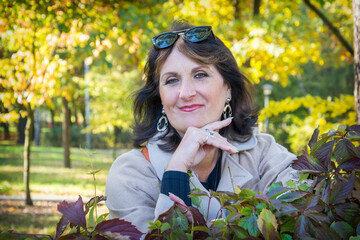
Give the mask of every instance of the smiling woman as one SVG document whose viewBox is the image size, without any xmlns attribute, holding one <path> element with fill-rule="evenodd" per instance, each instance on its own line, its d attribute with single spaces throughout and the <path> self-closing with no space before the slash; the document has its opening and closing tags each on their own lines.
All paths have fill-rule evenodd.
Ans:
<svg viewBox="0 0 360 240">
<path fill-rule="evenodd" d="M 201 26 L 195 27 L 182 21 L 174 23 L 170 32 L 163 33 L 153 38 L 154 45 L 150 50 L 145 70 L 145 85 L 135 94 L 134 109 L 135 124 L 134 131 L 135 136 L 134 145 L 142 150 L 135 149 L 120 156 L 113 164 L 109 172 L 106 187 L 107 205 L 110 211 L 110 218 L 122 218 L 135 224 L 140 231 L 147 233 L 148 221 L 152 221 L 175 202 L 180 205 L 180 209 L 187 213 L 187 206 L 193 205 L 188 196 L 193 189 L 199 189 L 206 192 L 212 191 L 234 191 L 233 186 L 237 185 L 243 188 L 249 188 L 255 191 L 267 191 L 272 183 L 280 181 L 285 182 L 292 178 L 295 171 L 289 167 L 295 156 L 274 141 L 272 136 L 259 133 L 256 127 L 257 114 L 254 108 L 251 93 L 252 85 L 240 71 L 231 52 L 213 32 L 211 26 Z M 198 208 L 207 215 L 208 220 L 214 219 L 221 209 L 220 203 L 215 199 L 204 199 Z"/>
</svg>

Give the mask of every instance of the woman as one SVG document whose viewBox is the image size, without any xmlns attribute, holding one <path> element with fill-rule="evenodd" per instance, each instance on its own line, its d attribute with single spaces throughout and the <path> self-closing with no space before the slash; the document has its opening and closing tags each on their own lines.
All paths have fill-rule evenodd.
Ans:
<svg viewBox="0 0 360 240">
<path fill-rule="evenodd" d="M 295 156 L 276 143 L 270 135 L 258 133 L 255 127 L 257 117 L 249 90 L 252 84 L 242 75 L 232 54 L 219 38 L 214 35 L 210 26 L 193 27 L 183 22 L 176 22 L 172 27 L 172 31 L 153 37 L 154 45 L 150 51 L 145 69 L 146 84 L 136 93 L 134 104 L 135 125 L 134 130 L 136 147 L 143 148 L 143 151 L 136 149 L 122 155 L 114 162 L 110 170 L 106 186 L 107 205 L 110 211 L 110 218 L 121 218 L 131 222 L 143 233 L 147 233 L 148 221 L 152 221 L 176 201 L 191 206 L 191 200 L 187 197 L 193 187 L 206 191 L 233 191 L 233 186 L 237 185 L 243 188 L 249 188 L 255 191 L 267 191 L 271 184 L 278 181 L 287 182 L 292 176 L 292 170 L 289 166 Z M 208 199 L 203 198 L 201 207 L 208 220 L 214 219 L 221 207 L 215 198 L 211 200 L 208 213 Z"/>
</svg>

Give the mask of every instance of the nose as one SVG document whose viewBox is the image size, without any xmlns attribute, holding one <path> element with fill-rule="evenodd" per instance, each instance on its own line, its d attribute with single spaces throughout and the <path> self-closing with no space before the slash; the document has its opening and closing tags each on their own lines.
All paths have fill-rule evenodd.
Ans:
<svg viewBox="0 0 360 240">
<path fill-rule="evenodd" d="M 191 98 L 196 95 L 196 87 L 194 83 L 191 79 L 184 79 L 181 83 L 181 85 L 179 91 L 179 97 L 184 100 L 190 99 Z"/>
</svg>

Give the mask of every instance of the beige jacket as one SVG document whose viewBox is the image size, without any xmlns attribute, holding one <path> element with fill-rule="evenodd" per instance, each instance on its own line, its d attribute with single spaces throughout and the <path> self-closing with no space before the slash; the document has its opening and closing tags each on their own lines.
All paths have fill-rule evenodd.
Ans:
<svg viewBox="0 0 360 240">
<path fill-rule="evenodd" d="M 118 218 L 126 220 L 135 225 L 138 229 L 144 233 L 148 231 L 148 221 L 152 221 L 173 204 L 169 197 L 160 193 L 160 187 L 163 174 L 172 153 L 166 153 L 159 149 L 156 141 L 150 141 L 147 146 L 151 163 L 147 161 L 140 151 L 135 149 L 122 155 L 116 159 L 110 169 L 106 185 L 106 204 L 110 212 L 109 218 Z M 223 151 L 221 166 L 221 178 L 218 186 L 217 191 L 233 191 L 233 185 L 251 189 L 255 191 L 267 191 L 271 184 L 275 182 L 285 182 L 296 177 L 296 171 L 289 167 L 290 163 L 296 158 L 294 154 L 288 152 L 285 148 L 275 142 L 274 138 L 267 134 L 254 133 L 251 139 L 244 143 L 230 142 L 241 151 L 237 154 L 230 154 Z M 203 203 L 199 209 L 209 221 L 215 218 L 220 208 L 220 203 L 212 197 L 209 213 L 206 212 L 208 208 L 208 198 L 201 199 Z M 190 177 L 190 189 L 197 188 L 207 192 L 194 173 L 194 177 Z M 230 166 L 231 173 L 228 171 Z"/>
</svg>

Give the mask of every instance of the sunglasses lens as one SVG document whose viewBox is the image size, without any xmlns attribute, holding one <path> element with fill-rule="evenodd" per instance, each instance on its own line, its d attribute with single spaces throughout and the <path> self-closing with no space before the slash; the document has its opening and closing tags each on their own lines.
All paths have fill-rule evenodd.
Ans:
<svg viewBox="0 0 360 240">
<path fill-rule="evenodd" d="M 192 42 L 197 42 L 205 40 L 210 35 L 211 31 L 211 27 L 209 26 L 204 26 L 200 27 L 195 27 L 190 29 L 186 32 L 183 34 Z"/>
<path fill-rule="evenodd" d="M 177 40 L 178 36 L 176 33 L 163 33 L 165 34 L 161 34 L 153 38 L 153 42 L 155 46 L 161 49 L 162 48 L 166 48 L 170 46 Z"/>
</svg>

